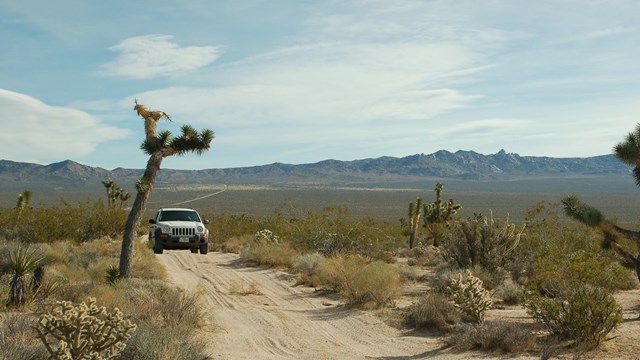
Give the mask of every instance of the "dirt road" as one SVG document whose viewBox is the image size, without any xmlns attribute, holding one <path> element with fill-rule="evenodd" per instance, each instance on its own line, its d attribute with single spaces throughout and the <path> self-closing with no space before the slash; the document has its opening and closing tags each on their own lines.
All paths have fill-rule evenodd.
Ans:
<svg viewBox="0 0 640 360">
<path fill-rule="evenodd" d="M 469 358 L 469 354 L 449 354 L 437 338 L 402 334 L 399 330 L 389 326 L 373 313 L 347 308 L 335 299 L 316 293 L 310 288 L 295 285 L 291 275 L 281 271 L 248 267 L 239 261 L 236 254 L 210 253 L 205 256 L 193 254 L 187 251 L 168 251 L 156 257 L 166 267 L 171 282 L 180 287 L 193 291 L 199 288 L 204 290 L 206 301 L 220 329 L 208 335 L 214 359 L 420 359 L 424 358 L 459 359 Z M 251 284 L 256 284 L 258 294 L 239 295 L 239 287 L 249 291 Z"/>
</svg>

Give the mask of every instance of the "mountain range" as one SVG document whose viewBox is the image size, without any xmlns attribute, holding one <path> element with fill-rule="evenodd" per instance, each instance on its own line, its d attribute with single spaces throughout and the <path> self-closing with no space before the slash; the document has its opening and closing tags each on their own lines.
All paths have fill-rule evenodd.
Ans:
<svg viewBox="0 0 640 360">
<path fill-rule="evenodd" d="M 431 154 L 418 154 L 399 158 L 386 156 L 377 158 L 349 161 L 327 160 L 314 163 L 297 165 L 280 163 L 258 166 L 220 169 L 184 170 L 162 169 L 157 179 L 158 183 L 183 184 L 222 184 L 284 185 L 357 186 L 406 183 L 427 179 L 494 180 L 588 176 L 596 175 L 617 176 L 628 175 L 631 169 L 612 155 L 608 155 L 580 158 L 562 158 L 523 156 L 503 150 L 495 154 L 485 155 L 472 151 L 462 151 L 452 152 L 441 150 Z M 69 160 L 47 165 L 0 160 L 0 181 L 5 189 L 21 189 L 43 187 L 70 187 L 101 186 L 101 180 L 111 179 L 122 185 L 134 183 L 143 173 L 144 169 L 132 169 L 118 168 L 111 170 L 85 165 Z"/>
</svg>

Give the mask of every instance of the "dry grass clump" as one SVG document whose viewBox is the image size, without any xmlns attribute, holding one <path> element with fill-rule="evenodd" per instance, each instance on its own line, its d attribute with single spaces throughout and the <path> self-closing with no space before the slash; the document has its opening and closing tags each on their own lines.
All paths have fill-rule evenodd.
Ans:
<svg viewBox="0 0 640 360">
<path fill-rule="evenodd" d="M 253 243 L 242 251 L 240 255 L 242 259 L 259 265 L 265 265 L 275 267 L 289 268 L 293 263 L 297 255 L 297 252 L 287 244 L 277 243 L 257 242 L 259 243 Z"/>
<path fill-rule="evenodd" d="M 229 294 L 236 295 L 246 296 L 247 295 L 261 295 L 262 293 L 260 289 L 259 290 L 259 286 L 256 282 L 252 282 L 248 285 L 243 281 L 235 281 L 230 284 L 229 289 Z"/>
<path fill-rule="evenodd" d="M 497 322 L 485 322 L 481 324 L 460 324 L 456 330 L 451 335 L 446 338 L 445 342 L 455 350 L 460 352 L 474 350 L 503 354 L 516 354 L 523 353 L 535 350 L 537 339 L 528 325 L 523 324 L 495 321 Z"/>
<path fill-rule="evenodd" d="M 36 319 L 34 315 L 28 313 L 18 312 L 4 312 L 0 314 L 0 359 L 22 360 L 45 359 L 49 357 L 43 344 L 35 337 L 31 326 Z"/>
<path fill-rule="evenodd" d="M 516 305 L 520 304 L 522 298 L 523 292 L 523 288 L 517 284 L 510 282 L 501 284 L 495 290 L 494 295 L 503 301 L 504 305 Z"/>
<path fill-rule="evenodd" d="M 377 308 L 392 305 L 400 292 L 402 283 L 400 275 L 394 266 L 378 260 L 371 262 L 365 257 L 355 256 L 336 256 L 326 260 L 325 265 L 321 270 L 319 278 L 322 286 L 326 286 L 336 291 L 344 297 L 349 305 L 371 308 Z"/>
<path fill-rule="evenodd" d="M 425 328 L 437 330 L 443 330 L 459 323 L 461 319 L 460 313 L 456 307 L 443 295 L 435 293 L 430 293 L 421 298 L 409 308 L 407 316 L 407 322 L 416 328 Z"/>
<path fill-rule="evenodd" d="M 218 246 L 219 251 L 223 252 L 230 253 L 240 254 L 250 243 L 253 239 L 253 236 L 249 235 L 240 235 L 238 236 L 233 236 L 224 242 L 215 246 Z"/>
<path fill-rule="evenodd" d="M 298 284 L 306 284 L 317 288 L 320 284 L 320 280 L 319 275 L 325 263 L 325 257 L 321 254 L 316 252 L 316 253 L 300 255 L 296 259 L 292 267 L 292 271 L 298 275 Z"/>
</svg>

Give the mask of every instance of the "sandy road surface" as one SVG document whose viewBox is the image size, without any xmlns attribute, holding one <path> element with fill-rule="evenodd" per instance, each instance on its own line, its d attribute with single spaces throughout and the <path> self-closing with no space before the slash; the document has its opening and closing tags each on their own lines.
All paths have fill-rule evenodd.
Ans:
<svg viewBox="0 0 640 360">
<path fill-rule="evenodd" d="M 210 349 L 214 359 L 419 359 L 427 358 L 444 359 L 467 359 L 471 354 L 452 354 L 442 348 L 442 344 L 437 338 L 407 335 L 386 324 L 372 313 L 346 308 L 334 299 L 319 294 L 308 288 L 295 285 L 290 275 L 281 271 L 248 267 L 239 261 L 236 254 L 210 253 L 205 256 L 183 251 L 167 251 L 162 255 L 157 255 L 158 260 L 167 268 L 170 281 L 178 286 L 189 290 L 204 289 L 206 300 L 220 329 L 207 335 L 211 345 Z M 234 286 L 243 285 L 247 288 L 254 282 L 262 294 L 239 295 L 230 293 Z"/>
<path fill-rule="evenodd" d="M 381 359 L 388 360 L 443 359 L 502 358 L 480 353 L 451 353 L 437 337 L 407 334 L 386 324 L 373 313 L 344 307 L 338 300 L 316 292 L 309 288 L 296 285 L 291 275 L 282 271 L 250 267 L 240 261 L 237 254 L 213 253 L 206 255 L 193 254 L 187 251 L 165 251 L 164 255 L 156 255 L 157 259 L 166 267 L 170 282 L 189 291 L 203 290 L 206 302 L 219 329 L 205 334 L 213 359 Z M 624 310 L 625 321 L 601 349 L 583 357 L 587 359 L 640 359 L 640 320 L 637 315 L 640 308 L 640 289 L 619 293 L 617 299 Z M 509 310 L 490 310 L 489 318 L 506 320 L 526 316 L 523 309 Z M 243 286 L 246 290 L 254 282 L 261 294 L 241 295 L 233 292 L 234 287 Z M 565 354 L 552 358 L 571 359 L 573 354 Z M 519 355 L 518 360 L 541 358 Z"/>
</svg>

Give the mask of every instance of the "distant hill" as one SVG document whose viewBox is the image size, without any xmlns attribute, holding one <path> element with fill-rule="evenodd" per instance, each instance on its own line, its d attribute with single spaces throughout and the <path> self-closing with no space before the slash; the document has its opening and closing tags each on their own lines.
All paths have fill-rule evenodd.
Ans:
<svg viewBox="0 0 640 360">
<path fill-rule="evenodd" d="M 470 151 L 458 151 L 454 153 L 442 150 L 431 154 L 418 154 L 400 158 L 386 156 L 377 158 L 349 161 L 327 160 L 315 163 L 295 165 L 281 163 L 259 166 L 221 169 L 187 170 L 161 169 L 157 182 L 176 184 L 212 183 L 268 185 L 283 185 L 362 186 L 407 183 L 431 178 L 465 180 L 502 180 L 536 178 L 570 177 L 596 175 L 620 176 L 629 174 L 630 168 L 611 155 L 580 158 L 561 158 L 522 156 L 502 150 L 495 154 L 485 155 Z M 100 187 L 102 180 L 113 179 L 123 186 L 130 184 L 143 175 L 143 169 L 132 169 L 118 168 L 111 170 L 83 165 L 70 160 L 44 165 L 0 160 L 0 181 L 5 189 L 20 189 L 44 187 L 65 188 Z"/>
</svg>

